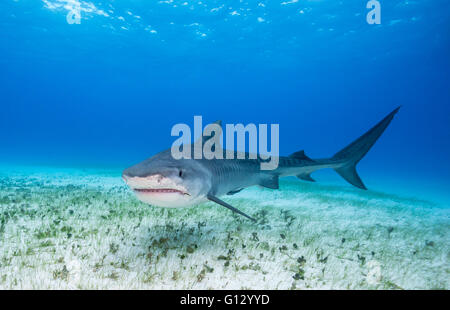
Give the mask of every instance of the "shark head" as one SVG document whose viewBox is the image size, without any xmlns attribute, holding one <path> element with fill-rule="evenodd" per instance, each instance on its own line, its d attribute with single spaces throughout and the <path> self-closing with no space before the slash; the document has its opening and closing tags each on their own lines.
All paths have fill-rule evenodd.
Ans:
<svg viewBox="0 0 450 310">
<path fill-rule="evenodd" d="M 197 160 L 181 159 L 177 160 L 173 158 L 169 150 L 160 153 L 144 161 L 124 170 L 122 176 L 124 180 L 140 201 L 149 204 L 162 207 L 181 207 L 193 205 L 206 200 L 206 197 L 211 188 L 211 174 Z"/>
</svg>

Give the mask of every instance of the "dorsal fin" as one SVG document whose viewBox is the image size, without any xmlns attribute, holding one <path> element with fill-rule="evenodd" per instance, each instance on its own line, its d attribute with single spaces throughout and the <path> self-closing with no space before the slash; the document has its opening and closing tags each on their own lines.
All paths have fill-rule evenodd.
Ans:
<svg viewBox="0 0 450 310">
<path fill-rule="evenodd" d="M 306 160 L 310 161 L 314 161 L 312 159 L 305 155 L 304 149 L 300 151 L 296 152 L 290 155 L 289 157 L 293 158 Z"/>
<path fill-rule="evenodd" d="M 200 143 L 201 145 L 201 149 L 203 149 L 204 144 L 209 140 L 215 136 L 217 132 L 219 138 L 223 131 L 222 124 L 222 120 L 218 120 L 215 122 L 207 125 L 204 129 L 201 136 L 196 140 L 194 144 L 196 144 Z M 218 125 L 220 129 L 212 131 L 210 136 L 206 131 L 206 129 L 211 125 Z M 214 152 L 217 144 L 218 148 L 221 149 L 222 147 L 221 143 L 216 143 L 211 147 L 211 151 Z"/>
<path fill-rule="evenodd" d="M 222 122 L 223 121 L 219 120 L 206 126 L 205 129 L 210 125 L 218 125 L 220 127 L 220 131 L 216 133 L 220 136 L 222 133 Z M 216 132 L 217 131 L 213 131 L 212 135 L 210 135 L 206 136 L 202 135 L 203 143 L 204 143 L 210 139 L 215 136 Z M 204 129 L 203 134 L 205 134 L 205 130 Z"/>
</svg>

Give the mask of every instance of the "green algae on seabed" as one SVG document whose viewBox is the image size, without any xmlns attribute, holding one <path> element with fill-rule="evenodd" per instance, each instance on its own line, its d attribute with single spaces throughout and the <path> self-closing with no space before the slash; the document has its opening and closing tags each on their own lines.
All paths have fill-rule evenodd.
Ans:
<svg viewBox="0 0 450 310">
<path fill-rule="evenodd" d="M 256 218 L 257 225 L 211 203 L 192 208 L 176 209 L 164 209 L 147 206 L 137 201 L 121 181 L 119 172 L 112 171 L 22 169 L 0 173 L 0 289 L 30 288 L 34 289 L 57 288 L 104 289 L 297 289 L 320 288 L 349 289 L 449 289 L 449 210 L 423 201 L 404 198 L 377 192 L 355 190 L 349 187 L 326 186 L 295 181 L 282 181 L 280 191 L 250 188 L 227 198 L 230 203 Z"/>
</svg>

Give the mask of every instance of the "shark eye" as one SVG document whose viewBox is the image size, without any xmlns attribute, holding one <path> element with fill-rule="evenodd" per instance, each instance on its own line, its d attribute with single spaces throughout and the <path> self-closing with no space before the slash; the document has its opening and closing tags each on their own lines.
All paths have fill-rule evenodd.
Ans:
<svg viewBox="0 0 450 310">
<path fill-rule="evenodd" d="M 182 177 L 183 175 L 183 174 L 182 170 L 179 170 L 179 177 Z"/>
</svg>

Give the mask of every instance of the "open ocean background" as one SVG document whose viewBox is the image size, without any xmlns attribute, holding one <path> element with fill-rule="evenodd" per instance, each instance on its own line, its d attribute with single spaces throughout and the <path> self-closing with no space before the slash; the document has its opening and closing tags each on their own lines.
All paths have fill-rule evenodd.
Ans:
<svg viewBox="0 0 450 310">
<path fill-rule="evenodd" d="M 312 158 L 330 156 L 364 132 L 397 106 L 403 107 L 391 126 L 359 166 L 360 173 L 370 188 L 393 190 L 391 185 L 414 186 L 414 191 L 446 194 L 450 184 L 450 99 L 449 77 L 450 53 L 449 1 L 383 1 L 381 26 L 366 23 L 366 1 L 128 1 L 81 1 L 81 24 L 68 24 L 65 17 L 77 1 L 48 0 L 42 1 L 6 1 L 0 3 L 0 89 L 1 93 L 0 136 L 1 145 L 0 160 L 4 163 L 126 167 L 170 146 L 173 140 L 169 132 L 175 123 L 193 124 L 193 115 L 202 115 L 205 123 L 220 119 L 225 123 L 280 123 L 280 151 L 283 156 L 304 148 Z"/>
<path fill-rule="evenodd" d="M 417 244 L 440 253 L 428 252 L 416 266 L 417 282 L 406 272 L 400 276 L 395 270 L 404 270 L 394 263 L 390 281 L 383 288 L 448 288 L 450 180 L 450 4 L 448 0 L 418 1 L 381 0 L 381 25 L 369 25 L 366 21 L 367 1 L 291 0 L 264 1 L 184 0 L 151 1 L 3 0 L 0 5 L 0 168 L 2 177 L 0 207 L 18 210 L 22 202 L 13 198 L 30 185 L 37 213 L 43 202 L 49 205 L 59 197 L 50 186 L 122 186 L 120 171 L 169 147 L 175 139 L 169 135 L 175 123 L 193 124 L 193 115 L 203 115 L 204 124 L 220 119 L 225 123 L 280 123 L 280 156 L 303 150 L 312 158 L 329 157 L 365 132 L 398 106 L 403 106 L 387 130 L 358 166 L 359 173 L 370 192 L 358 192 L 332 171 L 321 171 L 314 175 L 319 184 L 292 183 L 284 189 L 300 203 L 310 190 L 321 197 L 330 193 L 343 204 L 349 195 L 373 202 L 388 214 L 391 204 L 400 203 L 409 226 L 420 218 L 428 223 L 398 237 L 397 244 L 412 244 L 407 237 L 417 232 Z M 276 192 L 251 188 L 235 198 L 252 209 L 251 199 L 266 199 L 258 202 L 283 200 L 283 189 Z M 2 236 L 5 258 L 13 255 L 20 229 L 19 220 L 13 226 L 7 216 L 1 227 L 17 239 Z M 0 287 L 66 287 L 47 280 L 28 286 L 19 280 L 8 280 L 6 269 L 0 269 Z M 74 7 L 80 7 L 81 24 L 69 24 L 65 17 Z M 309 287 L 346 287 L 329 279 L 312 283 Z M 64 279 L 64 269 L 52 270 L 42 279 Z M 172 214 L 150 207 L 146 218 L 163 215 L 170 219 Z M 203 209 L 194 218 L 214 218 L 213 209 Z M 428 203 L 434 206 L 423 213 L 408 214 L 412 210 Z M 144 208 L 130 195 L 121 194 L 121 206 L 127 201 Z M 101 284 L 78 285 L 83 288 L 116 287 L 109 282 Z M 364 212 L 347 210 L 349 219 L 357 213 L 364 226 Z M 203 287 L 165 284 L 151 282 L 154 287 Z M 412 250 L 405 251 L 392 253 L 392 257 L 409 257 Z M 96 202 L 99 214 L 108 210 L 105 195 L 105 205 Z M 234 221 L 225 210 L 220 210 L 223 221 Z M 58 209 L 73 208 L 65 201 L 59 201 Z M 22 280 L 37 275 L 23 270 Z M 83 196 L 81 188 L 63 188 Z M 176 215 L 189 218 L 187 211 L 174 211 Z M 310 203 L 322 215 L 321 203 Z M 20 263 L 13 259 L 10 263 L 11 270 Z M 389 217 L 382 215 L 377 223 L 384 223 Z M 433 257 L 439 257 L 439 262 L 427 265 Z M 290 287 L 290 282 L 281 282 L 280 288 Z M 307 257 L 320 257 L 311 250 Z M 289 209 L 289 198 L 281 204 Z M 33 250 L 45 259 L 44 251 Z M 278 229 L 272 242 L 278 243 Z M 162 279 L 173 277 L 171 270 Z M 32 227 L 45 227 L 38 221 Z M 343 236 L 336 232 L 338 244 Z M 96 221 L 93 226 L 107 225 Z"/>
</svg>

